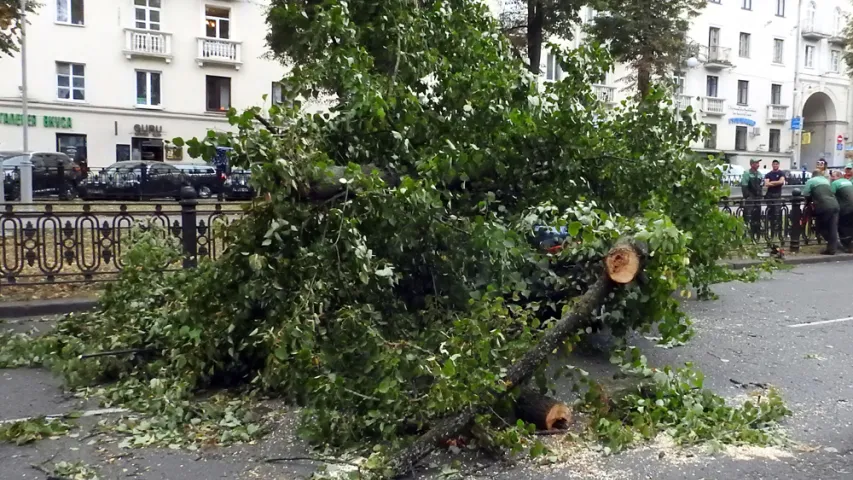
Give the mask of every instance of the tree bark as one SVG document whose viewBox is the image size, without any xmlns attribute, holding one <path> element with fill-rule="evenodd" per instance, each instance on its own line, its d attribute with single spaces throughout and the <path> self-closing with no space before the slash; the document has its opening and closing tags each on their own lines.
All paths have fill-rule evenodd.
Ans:
<svg viewBox="0 0 853 480">
<path fill-rule="evenodd" d="M 515 410 L 517 417 L 526 422 L 535 424 L 538 430 L 543 430 L 548 431 L 556 429 L 561 430 L 565 430 L 571 420 L 571 412 L 569 408 L 565 403 L 550 397 L 528 390 L 524 390 L 516 400 Z"/>
<path fill-rule="evenodd" d="M 651 83 L 651 72 L 649 67 L 644 61 L 637 67 L 637 82 L 638 92 L 640 100 L 645 99 L 649 92 Z"/>
<path fill-rule="evenodd" d="M 526 382 L 549 355 L 558 349 L 569 335 L 584 327 L 595 309 L 600 305 L 616 284 L 624 284 L 629 276 L 625 273 L 635 266 L 635 275 L 640 273 L 647 251 L 641 244 L 630 239 L 619 240 L 605 258 L 605 268 L 597 280 L 584 295 L 579 298 L 573 310 L 559 321 L 541 339 L 539 343 L 525 353 L 520 359 L 510 366 L 504 378 L 505 390 L 494 392 L 494 398 L 499 399 L 510 393 L 513 388 Z M 470 406 L 454 416 L 442 420 L 408 447 L 391 459 L 390 466 L 393 477 L 398 477 L 411 472 L 415 465 L 435 449 L 442 440 L 459 434 L 471 425 L 477 414 L 487 410 L 488 406 Z M 638 257 L 637 262 L 611 259 L 611 256 L 625 257 L 627 255 Z M 619 280 L 612 280 L 611 275 L 616 276 Z"/>
<path fill-rule="evenodd" d="M 541 0 L 528 0 L 528 16 L 527 39 L 527 46 L 530 72 L 536 75 L 540 75 L 541 51 L 543 40 L 544 18 L 544 12 L 542 7 Z"/>
</svg>

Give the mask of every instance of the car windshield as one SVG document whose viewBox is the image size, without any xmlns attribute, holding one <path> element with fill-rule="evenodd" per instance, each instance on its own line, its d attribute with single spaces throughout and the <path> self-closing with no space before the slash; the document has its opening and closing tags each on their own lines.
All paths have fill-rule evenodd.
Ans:
<svg viewBox="0 0 853 480">
<path fill-rule="evenodd" d="M 21 154 L 7 157 L 3 157 L 2 162 L 4 167 L 7 166 L 18 166 L 22 164 L 25 160 L 29 160 L 30 156 L 26 154 Z"/>
<path fill-rule="evenodd" d="M 121 172 L 127 172 L 135 170 L 141 170 L 142 164 L 136 163 L 116 163 L 104 169 L 103 173 L 107 174 Z"/>
</svg>

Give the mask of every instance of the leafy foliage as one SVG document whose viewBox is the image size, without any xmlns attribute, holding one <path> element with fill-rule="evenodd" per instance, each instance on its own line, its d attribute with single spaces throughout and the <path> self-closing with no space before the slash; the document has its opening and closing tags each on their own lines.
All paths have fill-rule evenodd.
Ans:
<svg viewBox="0 0 853 480">
<path fill-rule="evenodd" d="M 778 421 L 791 413 L 785 406 L 777 390 L 771 388 L 766 392 L 757 392 L 741 405 L 730 405 L 721 397 L 704 388 L 704 376 L 689 364 L 679 370 L 668 367 L 661 369 L 649 368 L 644 357 L 635 349 L 631 349 L 624 367 L 629 372 L 651 379 L 651 384 L 641 386 L 632 393 L 606 403 L 601 403 L 601 390 L 594 385 L 587 394 L 587 408 L 592 409 L 594 417 L 590 424 L 593 435 L 604 442 L 607 452 L 616 452 L 637 442 L 652 439 L 663 432 L 681 446 L 709 442 L 715 447 L 726 445 L 779 445 L 785 443 L 785 437 L 778 430 Z M 626 361 L 617 355 L 615 361 Z"/>
<path fill-rule="evenodd" d="M 8 423 L 0 424 L 0 441 L 15 443 L 17 445 L 24 445 L 41 439 L 47 437 L 62 435 L 66 433 L 72 428 L 71 424 L 67 423 L 62 420 L 53 418 L 38 417 L 37 418 Z"/>
<path fill-rule="evenodd" d="M 212 156 L 217 146 L 231 147 L 232 164 L 252 168 L 254 187 L 269 199 L 253 205 L 225 234 L 229 249 L 216 262 L 202 262 L 196 270 L 162 273 L 162 266 L 179 261 L 179 255 L 157 231 L 146 232 L 124 259 L 125 269 L 103 297 L 100 310 L 62 322 L 55 333 L 45 338 L 53 351 L 48 361 L 73 386 L 115 381 L 104 393 L 112 401 L 153 413 L 155 418 L 127 426 L 141 444 L 172 444 L 168 429 L 196 433 L 204 425 L 203 439 L 226 434 L 212 425 L 238 424 L 237 441 L 261 432 L 255 417 L 226 398 L 203 407 L 192 402 L 194 393 L 245 385 L 303 406 L 302 433 L 317 445 L 387 451 L 444 416 L 466 406 L 488 402 L 505 387 L 501 376 L 578 297 L 598 274 L 603 254 L 618 237 L 631 236 L 650 244 L 645 280 L 615 291 L 595 314 L 595 328 L 609 327 L 617 334 L 657 327 L 665 341 L 685 340 L 690 326 L 671 293 L 691 287 L 705 290 L 719 269 L 715 261 L 741 241 L 742 223 L 717 209 L 722 190 L 713 161 L 692 156 L 687 145 L 701 133 L 692 115 L 677 115 L 663 90 L 652 89 L 644 102 L 606 111 L 591 89 L 612 64 L 607 54 L 593 46 L 560 54 L 565 80 L 541 88 L 516 57 L 482 3 L 464 0 L 417 4 L 393 1 L 368 6 L 335 1 L 305 3 L 275 2 L 270 12 L 272 50 L 299 63 L 282 82 L 291 104 L 228 113 L 234 132 L 214 132 L 186 142 L 191 155 Z M 544 253 L 532 238 L 540 225 L 564 227 L 568 235 L 559 254 Z M 301 103 L 331 91 L 337 97 L 327 113 L 304 114 Z M 129 349 L 140 353 L 79 359 L 80 353 Z M 497 442 L 512 443 L 520 429 L 495 436 Z M 493 417 L 480 419 L 487 429 Z"/>
<path fill-rule="evenodd" d="M 9 55 L 19 50 L 19 45 L 21 21 L 21 4 L 20 0 L 0 0 L 0 53 Z M 33 14 L 40 5 L 34 1 L 28 1 L 26 11 Z"/>
<path fill-rule="evenodd" d="M 645 97 L 649 92 L 652 74 L 668 79 L 674 70 L 679 71 L 691 44 L 687 36 L 691 20 L 706 6 L 706 0 L 655 0 L 640 2 L 629 0 L 596 0 L 593 4 L 599 12 L 587 29 L 592 38 L 600 42 L 607 43 L 611 52 L 617 60 L 633 67 L 637 73 L 637 86 L 641 97 Z"/>
</svg>

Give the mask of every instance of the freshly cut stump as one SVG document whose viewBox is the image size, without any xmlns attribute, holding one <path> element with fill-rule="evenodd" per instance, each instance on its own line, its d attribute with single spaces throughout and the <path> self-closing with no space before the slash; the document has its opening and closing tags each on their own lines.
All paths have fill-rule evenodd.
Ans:
<svg viewBox="0 0 853 480">
<path fill-rule="evenodd" d="M 610 252 L 605 259 L 605 261 L 608 277 L 614 282 L 620 284 L 627 284 L 634 280 L 641 268 L 641 258 L 635 246 L 630 244 L 617 244 Z"/>
<path fill-rule="evenodd" d="M 567 429 L 571 420 L 571 411 L 567 405 L 560 401 L 531 391 L 523 391 L 516 401 L 516 415 L 522 420 L 526 422 L 535 424 L 538 430 L 563 430 Z"/>
</svg>

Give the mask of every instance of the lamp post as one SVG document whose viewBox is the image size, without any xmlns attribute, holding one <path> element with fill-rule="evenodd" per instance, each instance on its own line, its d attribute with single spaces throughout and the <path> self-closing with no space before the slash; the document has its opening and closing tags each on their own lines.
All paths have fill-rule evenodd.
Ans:
<svg viewBox="0 0 853 480">
<path fill-rule="evenodd" d="M 22 105 L 22 111 L 23 119 L 22 124 L 23 130 L 22 149 L 25 153 L 29 152 L 28 135 L 28 119 L 29 121 L 28 108 L 27 71 L 27 50 L 26 25 L 27 21 L 26 16 L 27 0 L 20 0 L 21 18 L 21 59 L 22 83 L 21 87 Z M 20 164 L 20 199 L 22 203 L 31 203 L 33 194 L 32 187 L 32 163 L 25 157 L 24 161 Z"/>
</svg>

